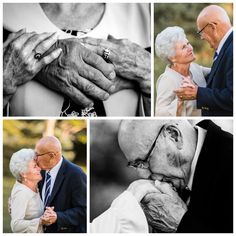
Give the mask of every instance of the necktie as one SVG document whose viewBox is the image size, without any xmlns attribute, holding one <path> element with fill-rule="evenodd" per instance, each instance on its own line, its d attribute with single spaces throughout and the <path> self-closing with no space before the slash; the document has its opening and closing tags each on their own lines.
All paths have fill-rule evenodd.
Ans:
<svg viewBox="0 0 236 236">
<path fill-rule="evenodd" d="M 191 194 L 191 190 L 187 187 L 186 188 L 180 191 L 179 194 L 179 195 L 184 202 L 186 203 Z"/>
<path fill-rule="evenodd" d="M 49 172 L 46 174 L 46 184 L 45 191 L 44 202 L 44 206 L 46 207 L 48 203 L 50 196 L 51 182 L 51 176 Z"/>
<path fill-rule="evenodd" d="M 214 54 L 213 61 L 215 61 L 217 59 L 218 55 L 217 51 L 216 50 Z"/>
</svg>

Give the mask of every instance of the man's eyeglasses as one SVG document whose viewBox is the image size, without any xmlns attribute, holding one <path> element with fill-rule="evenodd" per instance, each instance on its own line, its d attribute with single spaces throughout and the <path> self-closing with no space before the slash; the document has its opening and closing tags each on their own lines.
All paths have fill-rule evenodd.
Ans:
<svg viewBox="0 0 236 236">
<path fill-rule="evenodd" d="M 201 30 L 197 31 L 197 33 L 200 37 L 202 32 L 208 25 L 209 25 L 211 24 L 207 23 Z"/>
<path fill-rule="evenodd" d="M 45 155 L 50 153 L 54 153 L 52 152 L 48 152 L 41 154 L 35 153 L 36 158 L 37 157 Z"/>
<path fill-rule="evenodd" d="M 127 166 L 130 167 L 144 169 L 148 169 L 149 167 L 149 161 L 151 157 L 151 155 L 156 145 L 157 139 L 158 141 L 159 136 L 162 131 L 164 126 L 159 130 L 159 131 L 149 151 L 144 159 L 144 160 L 139 158 L 133 161 L 129 161 Z"/>
</svg>

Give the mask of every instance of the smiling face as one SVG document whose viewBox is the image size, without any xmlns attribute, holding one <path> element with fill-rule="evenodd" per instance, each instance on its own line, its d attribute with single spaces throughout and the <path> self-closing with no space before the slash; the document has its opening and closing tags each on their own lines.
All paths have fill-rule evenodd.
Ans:
<svg viewBox="0 0 236 236">
<path fill-rule="evenodd" d="M 40 174 L 41 169 L 37 164 L 35 160 L 31 160 L 30 162 L 29 160 L 28 167 L 25 173 L 22 174 L 23 178 L 26 179 L 28 180 L 26 181 L 34 182 L 38 182 L 42 179 L 41 172 Z"/>
<path fill-rule="evenodd" d="M 196 58 L 194 54 L 192 45 L 189 42 L 186 38 L 176 43 L 175 48 L 175 56 L 172 57 L 171 56 L 170 61 L 177 64 L 188 64 L 195 60 Z"/>
</svg>

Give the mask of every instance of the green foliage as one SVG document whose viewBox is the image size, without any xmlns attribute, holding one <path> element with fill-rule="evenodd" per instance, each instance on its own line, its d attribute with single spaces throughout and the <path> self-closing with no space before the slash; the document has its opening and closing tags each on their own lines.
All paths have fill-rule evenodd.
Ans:
<svg viewBox="0 0 236 236">
<path fill-rule="evenodd" d="M 86 121 L 84 120 L 14 120 L 3 120 L 3 173 L 4 177 L 3 182 L 3 226 L 4 232 L 11 232 L 10 225 L 10 217 L 7 208 L 7 199 L 9 198 L 11 189 L 15 181 L 11 174 L 9 170 L 9 164 L 10 158 L 12 154 L 20 149 L 25 148 L 30 148 L 34 149 L 36 142 L 45 134 L 55 135 L 61 142 L 63 150 L 63 155 L 68 159 L 77 164 L 86 172 L 86 150 L 87 136 Z"/>
<path fill-rule="evenodd" d="M 189 41 L 193 46 L 196 57 L 197 57 L 196 62 L 202 65 L 210 67 L 212 62 L 213 50 L 209 46 L 207 42 L 202 40 L 197 36 L 196 31 L 197 31 L 196 24 L 196 20 L 198 15 L 202 9 L 211 4 L 203 3 L 155 3 L 154 6 L 154 41 L 155 43 L 155 38 L 157 34 L 167 27 L 172 26 L 179 26 L 183 28 L 186 34 Z M 163 73 L 166 65 L 158 58 L 155 55 L 154 60 L 154 65 L 155 71 L 154 70 L 155 81 L 154 79 L 155 84 L 160 75 Z M 227 12 L 232 22 L 233 22 L 233 3 L 223 3 L 221 4 L 215 4 L 224 8 Z M 156 93 L 155 96 L 156 99 Z"/>
<path fill-rule="evenodd" d="M 8 199 L 11 193 L 11 190 L 15 182 L 15 179 L 11 177 L 4 177 L 3 182 L 3 217 L 3 231 L 4 233 L 8 233 L 12 232 L 10 226 L 10 214 L 8 212 Z"/>
</svg>

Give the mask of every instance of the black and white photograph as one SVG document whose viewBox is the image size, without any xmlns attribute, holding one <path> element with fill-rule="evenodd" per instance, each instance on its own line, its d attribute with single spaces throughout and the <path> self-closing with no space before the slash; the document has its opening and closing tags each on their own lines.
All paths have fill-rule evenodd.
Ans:
<svg viewBox="0 0 236 236">
<path fill-rule="evenodd" d="M 233 121 L 221 119 L 213 120 L 196 120 L 138 119 L 132 120 L 127 119 L 123 120 L 90 120 L 90 232 L 95 233 L 205 233 L 233 233 Z"/>
<path fill-rule="evenodd" d="M 3 106 L 4 116 L 81 116 L 85 117 L 106 116 L 150 116 L 151 108 L 151 8 L 149 3 L 75 3 L 3 3 Z"/>
</svg>

